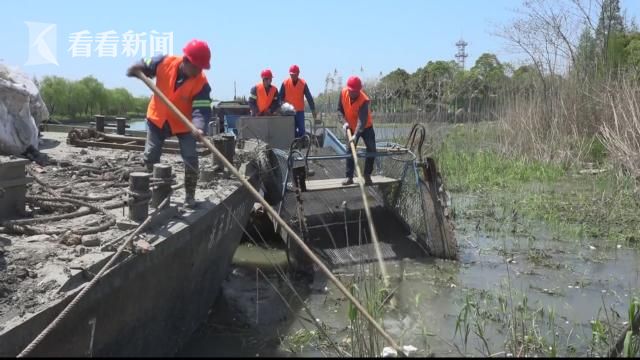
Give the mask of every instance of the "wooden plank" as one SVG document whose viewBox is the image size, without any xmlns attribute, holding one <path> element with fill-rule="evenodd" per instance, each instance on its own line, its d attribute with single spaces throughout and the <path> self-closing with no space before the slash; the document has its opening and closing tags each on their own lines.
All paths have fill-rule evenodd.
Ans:
<svg viewBox="0 0 640 360">
<path fill-rule="evenodd" d="M 342 183 L 346 178 L 335 178 L 333 179 L 309 180 L 306 183 L 307 192 L 320 191 L 351 188 L 360 186 L 357 184 L 358 178 L 354 178 L 354 184 L 343 186 Z M 374 185 L 389 184 L 399 182 L 399 180 L 382 176 L 376 175 L 372 177 L 372 181 Z"/>
</svg>

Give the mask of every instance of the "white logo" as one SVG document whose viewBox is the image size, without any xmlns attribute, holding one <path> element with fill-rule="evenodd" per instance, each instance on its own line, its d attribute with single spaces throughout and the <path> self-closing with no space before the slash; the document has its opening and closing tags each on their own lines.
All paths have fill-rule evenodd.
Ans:
<svg viewBox="0 0 640 360">
<path fill-rule="evenodd" d="M 57 42 L 56 40 L 57 28 L 56 24 L 43 23 L 37 22 L 25 22 L 29 29 L 29 52 L 28 59 L 25 65 L 31 65 L 52 64 L 59 65 L 56 58 L 57 50 Z"/>
<path fill-rule="evenodd" d="M 97 53 L 98 57 L 115 57 L 119 54 L 129 57 L 137 56 L 139 54 L 144 58 L 148 53 L 150 57 L 157 54 L 164 54 L 173 55 L 173 32 L 160 32 L 153 30 L 149 33 L 149 39 L 146 32 L 136 33 L 130 30 L 120 35 L 114 30 L 110 30 L 96 33 L 95 36 L 87 29 L 78 32 L 74 32 L 69 35 L 69 40 L 70 46 L 67 50 L 73 58 L 80 57 L 91 57 L 93 53 Z"/>
</svg>

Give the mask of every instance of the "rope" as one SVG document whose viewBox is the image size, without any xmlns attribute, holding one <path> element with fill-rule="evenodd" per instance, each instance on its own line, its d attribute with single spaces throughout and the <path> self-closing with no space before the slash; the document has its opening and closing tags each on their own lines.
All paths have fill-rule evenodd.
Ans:
<svg viewBox="0 0 640 360">
<path fill-rule="evenodd" d="M 120 255 L 133 239 L 139 233 L 146 227 L 154 216 L 168 203 L 169 197 L 166 197 L 156 211 L 148 216 L 143 223 L 140 224 L 124 243 L 120 246 L 116 252 L 107 263 L 100 270 L 82 290 L 62 311 L 24 350 L 17 355 L 18 358 L 27 356 L 41 343 L 43 339 L 61 323 L 86 294 L 89 290 L 93 288 L 97 282 L 101 279 L 104 274 L 120 256 Z"/>
</svg>

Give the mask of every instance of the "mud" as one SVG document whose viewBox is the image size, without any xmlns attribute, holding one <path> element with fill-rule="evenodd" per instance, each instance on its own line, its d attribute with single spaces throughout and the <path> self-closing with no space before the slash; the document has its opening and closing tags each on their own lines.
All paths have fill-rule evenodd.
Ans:
<svg viewBox="0 0 640 360">
<path fill-rule="evenodd" d="M 99 263 L 111 255 L 130 228 L 114 224 L 103 231 L 80 235 L 81 230 L 89 231 L 105 223 L 108 216 L 95 212 L 58 221 L 43 221 L 28 225 L 24 231 L 11 231 L 5 223 L 0 235 L 0 330 L 21 320 L 25 315 L 34 314 L 55 300 L 64 297 L 69 290 L 90 279 L 93 273 L 97 272 Z M 91 204 L 106 208 L 106 212 L 118 222 L 127 219 L 128 208 L 125 204 L 129 172 L 143 171 L 142 153 L 119 150 L 92 148 L 78 148 L 65 145 L 67 133 L 46 133 L 42 147 L 49 160 L 47 166 L 29 165 L 35 175 L 61 196 L 81 198 Z M 25 220 L 89 210 L 84 206 L 62 204 L 52 201 L 28 201 Z M 196 200 L 209 199 L 214 202 L 219 201 L 238 187 L 238 182 L 231 179 L 216 178 L 213 182 L 199 184 Z M 163 154 L 162 162 L 172 165 L 176 184 L 182 183 L 183 166 L 179 155 Z M 27 196 L 51 196 L 35 181 L 28 185 Z M 181 185 L 171 196 L 181 204 L 184 197 L 184 191 Z M 210 165 L 210 159 L 201 159 L 202 167 Z M 146 234 L 140 234 L 137 239 L 151 241 Z M 128 253 L 138 251 L 133 247 Z M 73 278 L 75 286 L 69 283 Z"/>
</svg>

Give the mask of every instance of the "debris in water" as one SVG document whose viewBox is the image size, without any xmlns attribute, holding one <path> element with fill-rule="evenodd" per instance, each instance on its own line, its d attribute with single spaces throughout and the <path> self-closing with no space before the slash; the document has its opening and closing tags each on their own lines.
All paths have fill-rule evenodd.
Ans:
<svg viewBox="0 0 640 360">
<path fill-rule="evenodd" d="M 394 349 L 390 347 L 384 347 L 381 356 L 384 358 L 395 357 L 393 358 L 397 357 L 397 351 Z"/>
<path fill-rule="evenodd" d="M 591 245 L 589 245 L 589 249 L 592 250 L 596 250 L 596 247 L 595 247 Z"/>
<path fill-rule="evenodd" d="M 415 347 L 411 345 L 406 345 L 404 346 L 403 347 L 403 352 L 404 352 L 406 356 L 408 356 L 412 353 L 417 351 L 418 349 Z"/>
</svg>

